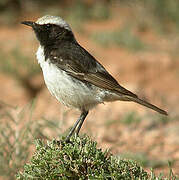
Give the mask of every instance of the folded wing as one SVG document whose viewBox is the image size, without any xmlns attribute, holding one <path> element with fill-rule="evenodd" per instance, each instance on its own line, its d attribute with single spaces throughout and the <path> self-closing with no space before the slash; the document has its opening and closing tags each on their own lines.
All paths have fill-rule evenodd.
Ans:
<svg viewBox="0 0 179 180">
<path fill-rule="evenodd" d="M 73 77 L 81 81 L 85 81 L 90 83 L 100 88 L 107 89 L 105 90 L 110 90 L 121 95 L 126 95 L 134 97 L 138 97 L 136 95 L 118 84 L 118 83 L 105 69 L 100 63 L 95 60 L 93 56 L 92 56 L 83 48 L 79 45 L 77 44 L 73 44 L 66 46 L 65 47 L 65 43 L 62 48 L 58 47 L 58 49 L 53 49 L 49 52 L 47 57 L 46 58 L 50 59 L 50 61 L 58 66 L 58 67 L 66 72 Z"/>
</svg>

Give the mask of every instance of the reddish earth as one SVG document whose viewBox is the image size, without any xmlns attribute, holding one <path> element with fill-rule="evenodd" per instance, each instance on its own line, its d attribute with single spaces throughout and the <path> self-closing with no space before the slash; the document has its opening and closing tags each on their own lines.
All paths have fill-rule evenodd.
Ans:
<svg viewBox="0 0 179 180">
<path fill-rule="evenodd" d="M 151 100 L 149 101 L 168 111 L 170 120 L 166 123 L 157 122 L 157 118 L 162 119 L 157 113 L 133 103 L 118 102 L 102 104 L 91 111 L 83 127 L 81 132 L 89 134 L 93 139 L 97 141 L 99 147 L 111 149 L 111 152 L 117 155 L 123 154 L 128 152 L 135 153 L 145 153 L 148 159 L 161 160 L 176 160 L 172 168 L 175 173 L 179 174 L 179 122 L 177 118 L 171 120 L 178 115 L 179 101 L 179 85 L 178 81 L 179 73 L 179 58 L 178 54 L 174 56 L 165 49 L 170 49 L 171 45 L 170 41 L 150 31 L 140 34 L 141 38 L 158 49 L 155 51 L 146 51 L 132 52 L 127 49 L 121 47 L 115 46 L 105 48 L 97 44 L 88 37 L 91 32 L 100 31 L 104 29 L 109 30 L 113 27 L 114 29 L 120 25 L 122 20 L 119 19 L 118 25 L 114 19 L 110 21 L 98 22 L 92 21 L 84 26 L 85 33 L 75 32 L 77 40 L 103 64 L 106 68 L 118 81 L 122 85 L 142 97 Z M 14 27 L 0 27 L 0 41 L 3 42 L 3 48 L 1 42 L 1 51 L 7 54 L 14 48 L 18 48 L 25 55 L 32 58 L 30 59 L 36 64 L 35 55 L 38 44 L 31 30 L 20 25 Z M 69 110 L 59 103 L 51 96 L 45 86 L 37 95 L 37 101 L 33 119 L 44 117 L 48 119 L 58 118 L 62 123 L 62 130 L 64 131 L 71 126 L 79 115 L 79 112 L 75 110 Z M 31 100 L 25 88 L 13 77 L 0 71 L 0 80 L 1 84 L 0 95 L 0 101 L 22 108 Z M 136 112 L 142 117 L 142 121 L 137 124 L 125 124 L 121 122 L 126 113 L 132 111 Z M 42 73 L 31 80 L 35 87 L 43 83 Z M 161 168 L 155 170 L 168 172 L 167 164 Z M 67 112 L 64 117 L 65 112 Z"/>
</svg>

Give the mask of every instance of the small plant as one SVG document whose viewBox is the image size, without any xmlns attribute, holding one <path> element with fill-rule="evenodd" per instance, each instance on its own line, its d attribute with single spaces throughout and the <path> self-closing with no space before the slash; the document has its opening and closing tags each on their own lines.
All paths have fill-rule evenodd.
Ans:
<svg viewBox="0 0 179 180">
<path fill-rule="evenodd" d="M 33 148 L 33 143 L 36 138 L 48 139 L 48 134 L 44 132 L 56 132 L 55 136 L 57 137 L 61 131 L 60 132 L 59 125 L 55 122 L 45 120 L 41 121 L 42 120 L 35 120 L 34 122 L 32 115 L 34 107 L 34 102 L 21 109 L 17 107 L 13 107 L 2 102 L 0 102 L 1 111 L 0 112 L 0 124 L 1 122 L 0 131 L 0 177 L 3 177 L 3 179 L 10 179 L 8 180 L 14 179 L 15 175 L 23 166 L 28 160 Z"/>
<path fill-rule="evenodd" d="M 97 148 L 97 143 L 93 141 L 87 136 L 82 137 L 72 136 L 71 142 L 67 143 L 63 140 L 66 138 L 62 138 L 60 141 L 54 140 L 45 142 L 41 140 L 36 140 L 36 151 L 31 159 L 29 163 L 25 164 L 23 171 L 18 173 L 17 178 L 21 180 L 26 179 L 46 179 L 50 180 L 69 179 L 87 179 L 91 180 L 96 179 L 111 179 L 115 180 L 120 179 L 129 180 L 133 179 L 138 180 L 148 180 L 146 179 L 155 180 L 160 180 L 165 179 L 171 180 L 171 179 L 175 180 L 177 176 L 175 176 L 170 167 L 169 179 L 160 174 L 158 178 L 152 170 L 150 175 L 133 160 L 129 160 L 115 157 L 107 151 L 103 151 Z"/>
<path fill-rule="evenodd" d="M 138 163 L 143 167 L 146 167 L 157 168 L 166 166 L 168 163 L 168 161 L 166 160 L 150 159 L 149 159 L 145 153 L 137 153 L 127 152 L 129 153 L 125 153 L 120 155 L 121 157 L 134 160 Z M 170 165 L 172 165 L 174 162 L 175 161 L 170 161 Z"/>
<path fill-rule="evenodd" d="M 141 117 L 136 113 L 138 112 L 132 112 L 125 114 L 121 120 L 119 121 L 121 122 L 128 125 L 131 124 L 139 124 L 141 122 L 142 118 L 143 117 Z"/>
<path fill-rule="evenodd" d="M 28 93 L 31 98 L 35 97 L 37 93 L 41 90 L 42 86 L 42 84 L 37 87 L 33 85 L 31 81 L 36 75 L 40 73 L 40 69 L 38 65 L 38 64 L 33 63 L 32 58 L 31 60 L 28 56 L 24 56 L 18 49 L 13 49 L 8 55 L 1 51 L 0 54 L 0 59 L 2 59 L 0 62 L 0 71 L 1 71 L 11 76 L 20 82 L 21 85 L 26 89 Z"/>
<path fill-rule="evenodd" d="M 153 0 L 149 1 L 145 0 L 145 2 L 150 8 L 151 9 L 158 20 L 159 21 L 165 25 L 170 26 L 170 23 L 175 24 L 178 26 L 179 26 L 178 20 L 179 16 L 178 9 L 179 11 L 179 1 L 177 0 L 169 0 L 171 1 L 165 0 L 156 0 L 158 1 Z"/>
<path fill-rule="evenodd" d="M 179 20 L 178 22 L 179 16 L 179 12 L 178 14 L 179 8 L 179 1 L 177 0 L 169 0 L 171 1 L 165 0 L 142 0 L 144 1 L 136 0 L 132 1 L 128 0 L 126 0 L 122 2 L 129 7 L 129 3 L 132 8 L 131 9 L 131 10 L 134 14 L 135 21 L 132 17 L 132 19 L 131 23 L 135 23 L 134 22 L 138 24 L 140 30 L 143 31 L 150 29 L 152 29 L 156 31 L 161 34 L 165 34 L 165 36 L 167 32 L 169 36 L 170 35 L 174 32 L 178 32 L 179 26 Z"/>
<path fill-rule="evenodd" d="M 111 15 L 110 6 L 104 1 L 89 3 L 85 1 L 79 0 L 76 1 L 66 8 L 67 12 L 64 11 L 64 14 L 66 14 L 66 18 L 69 23 L 75 28 L 79 30 L 80 28 L 80 31 L 82 27 L 81 25 L 86 22 L 92 19 L 97 20 L 104 20 L 108 19 Z"/>
<path fill-rule="evenodd" d="M 66 143 L 63 139 L 59 141 L 56 140 L 50 141 L 46 144 L 40 140 L 36 140 L 36 151 L 31 160 L 31 161 L 24 166 L 24 171 L 18 174 L 18 179 L 54 179 L 52 180 L 61 179 L 124 179 L 128 180 L 133 179 L 145 179 L 149 176 L 144 170 L 133 161 L 130 160 L 118 159 L 113 156 L 106 151 L 104 152 L 96 147 L 97 143 L 93 141 L 88 137 L 86 136 L 82 138 L 73 136 L 70 143 Z"/>
<path fill-rule="evenodd" d="M 105 46 L 118 45 L 122 47 L 129 48 L 127 49 L 135 51 L 142 50 L 146 49 L 146 44 L 144 44 L 140 38 L 133 34 L 129 27 L 125 27 L 121 30 L 117 30 L 110 32 L 97 32 L 92 34 L 92 39 L 96 41 L 98 43 Z"/>
</svg>

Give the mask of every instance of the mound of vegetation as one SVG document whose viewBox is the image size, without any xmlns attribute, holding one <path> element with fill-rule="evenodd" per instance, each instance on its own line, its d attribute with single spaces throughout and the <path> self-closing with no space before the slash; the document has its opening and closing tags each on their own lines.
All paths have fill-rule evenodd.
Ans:
<svg viewBox="0 0 179 180">
<path fill-rule="evenodd" d="M 42 140 L 36 140 L 36 151 L 33 156 L 29 163 L 24 166 L 23 172 L 19 172 L 16 179 L 47 179 L 51 180 L 64 179 L 123 179 L 127 180 L 136 179 L 158 179 L 153 173 L 149 174 L 133 160 L 128 160 L 119 158 L 114 156 L 107 151 L 103 151 L 97 147 L 97 143 L 93 141 L 87 136 L 82 137 L 82 138 L 74 136 L 71 140 L 71 142 L 67 143 L 63 139 L 59 141 L 56 140 L 48 141 L 46 145 Z"/>
</svg>

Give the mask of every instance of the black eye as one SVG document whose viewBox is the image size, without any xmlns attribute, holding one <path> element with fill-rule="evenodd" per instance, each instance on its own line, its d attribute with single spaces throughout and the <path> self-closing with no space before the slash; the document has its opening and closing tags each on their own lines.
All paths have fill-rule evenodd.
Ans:
<svg viewBox="0 0 179 180">
<path fill-rule="evenodd" d="M 46 24 L 46 28 L 50 28 L 51 26 L 51 24 Z"/>
</svg>

